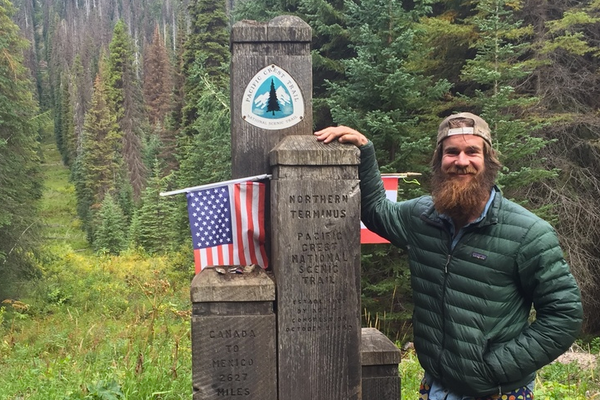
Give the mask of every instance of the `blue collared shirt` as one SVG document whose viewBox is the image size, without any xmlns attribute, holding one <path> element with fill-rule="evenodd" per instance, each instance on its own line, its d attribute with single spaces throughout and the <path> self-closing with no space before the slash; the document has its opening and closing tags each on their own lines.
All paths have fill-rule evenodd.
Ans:
<svg viewBox="0 0 600 400">
<path fill-rule="evenodd" d="M 452 250 L 464 234 L 464 229 L 469 226 L 477 223 L 483 220 L 489 209 L 496 195 L 495 189 L 492 189 L 488 200 L 481 215 L 475 220 L 470 223 L 459 229 L 458 233 L 455 234 L 456 227 L 454 225 L 452 219 L 444 214 L 440 214 L 440 218 L 441 218 L 449 224 L 453 238 L 451 246 Z"/>
</svg>

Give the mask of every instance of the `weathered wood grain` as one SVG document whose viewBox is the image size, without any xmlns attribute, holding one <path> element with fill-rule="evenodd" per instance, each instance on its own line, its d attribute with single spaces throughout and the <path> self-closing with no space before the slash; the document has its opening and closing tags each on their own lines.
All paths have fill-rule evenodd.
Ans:
<svg viewBox="0 0 600 400">
<path fill-rule="evenodd" d="M 273 308 L 274 294 L 274 283 L 261 268 L 249 274 L 218 274 L 212 267 L 197 274 L 192 283 L 191 292 L 193 313 L 191 322 L 192 340 L 192 383 L 194 400 L 219 400 L 231 398 L 253 400 L 277 400 L 276 353 L 276 319 Z"/>
<path fill-rule="evenodd" d="M 266 23 L 245 20 L 237 22 L 232 28 L 231 39 L 232 58 L 231 63 L 231 135 L 232 177 L 237 178 L 270 173 L 268 153 L 283 137 L 290 135 L 312 135 L 312 63 L 310 51 L 310 45 L 312 38 L 312 30 L 303 20 L 293 16 L 280 16 Z M 273 64 L 285 70 L 296 82 L 304 100 L 304 115 L 302 121 L 292 127 L 276 130 L 266 130 L 251 124 L 243 119 L 242 110 L 242 103 L 245 90 L 252 78 L 262 69 Z"/>
<path fill-rule="evenodd" d="M 299 400 L 345 400 L 360 399 L 361 372 L 360 357 L 360 293 L 359 194 L 356 163 L 356 147 L 317 145 L 314 137 L 290 136 L 274 149 L 271 159 L 278 163 L 273 170 L 286 169 L 285 175 L 277 173 L 271 184 L 271 218 L 274 234 L 272 238 L 272 263 L 276 280 L 277 292 L 279 398 Z M 300 161 L 316 168 L 318 163 L 326 163 L 320 171 L 307 178 L 305 166 L 296 166 Z M 353 175 L 346 179 L 339 179 L 339 175 L 350 174 L 348 165 L 335 165 L 339 159 L 346 164 L 351 160 L 355 163 Z M 321 154 L 329 151 L 341 152 L 336 158 Z"/>
<path fill-rule="evenodd" d="M 401 392 L 400 387 L 401 382 L 398 369 L 401 358 L 400 351 L 389 338 L 375 328 L 362 328 L 361 341 L 362 386 L 362 400 L 399 400 Z"/>
</svg>

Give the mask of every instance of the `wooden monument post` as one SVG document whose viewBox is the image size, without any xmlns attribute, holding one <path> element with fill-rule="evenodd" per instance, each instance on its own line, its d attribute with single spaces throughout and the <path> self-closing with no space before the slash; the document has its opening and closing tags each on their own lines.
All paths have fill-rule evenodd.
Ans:
<svg viewBox="0 0 600 400">
<path fill-rule="evenodd" d="M 271 264 L 274 270 L 277 289 L 278 361 L 279 400 L 361 400 L 361 372 L 360 349 L 361 338 L 360 315 L 360 196 L 358 176 L 359 151 L 356 147 L 336 142 L 326 145 L 309 136 L 288 136 L 272 150 L 270 160 L 273 167 L 273 178 L 271 184 L 271 222 L 273 231 Z"/>
<path fill-rule="evenodd" d="M 336 142 L 326 145 L 317 141 L 312 134 L 312 68 L 310 50 L 311 28 L 298 17 L 280 16 L 266 23 L 240 21 L 232 27 L 231 97 L 232 177 L 237 178 L 266 174 L 272 174 L 270 189 L 270 264 L 275 277 L 275 282 L 262 270 L 246 275 L 227 275 L 210 268 L 198 274 L 192 283 L 192 348 L 194 400 L 224 399 L 275 400 L 397 400 L 399 396 L 399 379 L 394 374 L 400 353 L 385 336 L 374 330 L 366 330 L 361 342 L 360 311 L 360 191 L 358 177 L 359 149 Z"/>
</svg>

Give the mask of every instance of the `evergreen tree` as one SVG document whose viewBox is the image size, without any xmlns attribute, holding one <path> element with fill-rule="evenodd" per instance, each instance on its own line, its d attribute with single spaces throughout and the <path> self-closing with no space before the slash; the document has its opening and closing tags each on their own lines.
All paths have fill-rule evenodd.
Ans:
<svg viewBox="0 0 600 400">
<path fill-rule="evenodd" d="M 231 178 L 230 130 L 230 119 L 229 96 L 228 88 L 218 87 L 206 74 L 202 81 L 203 86 L 200 97 L 196 99 L 195 107 L 201 112 L 202 118 L 197 120 L 189 129 L 194 134 L 190 137 L 184 136 L 179 142 L 182 146 L 179 159 L 180 167 L 177 176 L 177 187 L 183 187 L 194 186 L 205 183 L 217 182 Z"/>
<path fill-rule="evenodd" d="M 5 0 L 0 0 L 0 67 L 0 196 L 2 203 L 0 214 L 0 281 L 1 289 L 7 289 L 12 275 L 30 271 L 33 266 L 32 256 L 37 249 L 39 228 L 38 201 L 41 196 L 41 181 L 36 128 L 32 122 L 37 111 L 36 103 L 33 99 L 33 87 L 23 63 L 23 51 L 28 45 L 20 36 L 18 28 L 11 20 L 14 10 L 10 2 Z"/>
<path fill-rule="evenodd" d="M 225 0 L 191 0 L 188 10 L 191 23 L 191 30 L 187 38 L 185 45 L 184 61 L 187 73 L 197 60 L 203 67 L 205 72 L 216 82 L 220 84 L 228 80 L 228 65 L 230 57 L 229 46 L 228 20 L 226 13 Z"/>
<path fill-rule="evenodd" d="M 206 73 L 219 86 L 227 85 L 228 80 L 229 46 L 228 21 L 225 12 L 225 0 L 192 0 L 189 6 L 189 13 L 192 24 L 190 32 L 187 36 L 184 46 L 184 51 L 182 55 L 182 73 L 185 78 L 185 83 L 183 87 L 184 97 L 182 112 L 182 127 L 184 134 L 189 135 L 194 134 L 187 129 L 201 116 L 196 106 L 198 99 L 202 96 L 203 82 Z"/>
<path fill-rule="evenodd" d="M 342 60 L 352 58 L 356 55 L 348 27 L 348 19 L 349 15 L 347 11 L 346 2 L 342 0 L 302 0 L 298 7 L 301 16 L 313 30 L 312 56 L 313 70 L 313 120 L 317 129 L 332 125 L 333 122 L 327 101 L 327 82 L 337 82 L 345 79 L 345 70 Z"/>
<path fill-rule="evenodd" d="M 90 75 L 90 71 L 84 68 L 80 57 L 78 54 L 75 58 L 71 73 L 72 100 L 75 146 L 75 158 L 80 148 L 81 136 L 85 118 L 85 114 L 90 104 L 94 81 Z"/>
<path fill-rule="evenodd" d="M 431 120 L 430 111 L 449 88 L 449 83 L 425 76 L 408 61 L 424 50 L 418 46 L 416 38 L 422 34 L 415 22 L 428 11 L 427 2 L 415 2 L 413 10 L 404 10 L 401 2 L 374 0 L 359 3 L 348 3 L 348 27 L 356 56 L 341 61 L 345 68 L 346 79 L 330 83 L 328 100 L 335 123 L 352 126 L 366 133 L 375 144 L 381 167 L 395 171 L 423 171 L 428 162 L 431 152 L 431 131 L 426 123 Z"/>
<path fill-rule="evenodd" d="M 102 74 L 99 74 L 96 79 L 90 108 L 87 112 L 81 142 L 81 150 L 77 158 L 76 164 L 73 169 L 73 178 L 75 185 L 78 203 L 78 213 L 88 234 L 88 238 L 92 243 L 94 228 L 93 210 L 98 209 L 105 196 L 110 193 L 116 193 L 118 188 L 123 181 L 122 155 L 122 136 L 114 115 L 109 107 L 107 91 Z"/>
<path fill-rule="evenodd" d="M 328 83 L 329 96 L 328 102 L 334 122 L 354 127 L 363 132 L 375 143 L 379 164 L 384 172 L 426 172 L 432 152 L 432 134 L 439 119 L 431 116 L 431 112 L 450 87 L 449 83 L 422 74 L 420 66 L 411 61 L 423 57 L 427 49 L 420 46 L 419 40 L 424 33 L 416 22 L 428 12 L 427 2 L 414 2 L 414 9 L 403 9 L 403 2 L 393 1 L 368 0 L 358 3 L 346 2 L 345 14 L 346 30 L 351 49 L 347 57 L 340 61 L 344 69 L 345 78 Z M 400 320 L 410 314 L 410 307 L 404 303 L 410 302 L 410 290 L 406 278 L 409 274 L 405 254 L 395 247 L 381 246 L 364 246 L 362 262 L 362 280 L 364 307 L 374 315 L 379 313 L 379 318 L 390 330 L 399 330 L 404 322 Z M 405 196 L 411 197 L 421 193 L 420 186 L 402 185 Z"/>
<path fill-rule="evenodd" d="M 68 80 L 64 79 L 62 85 L 61 108 L 58 112 L 61 114 L 60 121 L 60 135 L 61 133 L 60 147 L 63 163 L 67 166 L 71 166 L 76 156 L 76 142 L 74 120 L 73 110 Z"/>
<path fill-rule="evenodd" d="M 173 89 L 171 66 L 166 47 L 160 35 L 158 23 L 154 31 L 152 42 L 148 45 L 144 54 L 144 63 L 143 86 L 144 98 L 148 111 L 148 115 L 149 121 L 152 126 L 163 125 L 165 117 L 170 110 L 170 99 Z"/>
<path fill-rule="evenodd" d="M 521 21 L 517 20 L 511 3 L 503 0 L 480 0 L 477 4 L 478 14 L 472 19 L 478 36 L 473 45 L 477 52 L 474 58 L 468 61 L 463 69 L 461 79 L 477 83 L 478 88 L 470 99 L 462 98 L 468 106 L 472 107 L 487 120 L 494 134 L 495 145 L 502 155 L 504 167 L 498 182 L 508 190 L 528 185 L 541 179 L 555 176 L 555 171 L 545 169 L 536 157 L 539 152 L 547 143 L 541 135 L 535 136 L 535 131 L 540 129 L 542 125 L 535 119 L 528 116 L 528 109 L 539 100 L 531 95 L 519 95 L 514 88 L 532 74 L 533 64 L 523 56 L 532 47 L 526 38 L 531 32 L 531 28 L 527 26 L 523 27 Z"/>
<path fill-rule="evenodd" d="M 424 34 L 417 37 L 418 42 L 423 51 L 414 55 L 408 62 L 412 65 L 414 69 L 418 68 L 423 74 L 428 75 L 451 82 L 452 86 L 446 95 L 445 102 L 440 105 L 441 110 L 437 108 L 431 111 L 435 114 L 443 114 L 448 101 L 451 94 L 462 93 L 468 95 L 473 93 L 474 82 L 460 80 L 461 71 L 465 63 L 474 56 L 475 50 L 470 47 L 475 36 L 474 27 L 464 20 L 474 14 L 477 2 L 460 2 L 453 0 L 442 0 L 434 3 L 432 13 L 418 20 L 417 25 Z"/>
<path fill-rule="evenodd" d="M 194 186 L 231 179 L 231 147 L 229 93 L 228 88 L 218 87 L 206 74 L 202 80 L 203 88 L 195 106 L 203 117 L 195 122 L 189 129 L 192 135 L 180 135 L 178 142 L 179 168 L 176 175 L 176 187 L 180 188 Z M 189 244 L 190 231 L 184 202 L 180 202 L 177 214 L 179 219 L 177 224 L 179 237 L 176 242 Z"/>
<path fill-rule="evenodd" d="M 127 248 L 127 241 L 126 230 L 124 224 L 124 216 L 122 211 L 111 195 L 107 194 L 104 199 L 99 210 L 96 224 L 97 228 L 94 235 L 94 249 L 98 252 L 107 253 L 117 255 Z"/>
<path fill-rule="evenodd" d="M 540 182 L 522 189 L 521 193 L 536 208 L 549 209 L 554 217 L 553 221 L 570 266 L 579 283 L 586 316 L 584 320 L 584 332 L 597 332 L 600 328 L 600 277 L 597 273 L 600 251 L 597 245 L 600 238 L 600 214 L 596 212 L 600 187 L 600 117 L 597 112 L 599 101 L 598 69 L 600 65 L 600 28 L 600 3 L 592 0 L 569 2 L 551 0 L 543 3 L 534 2 L 525 4 L 520 15 L 534 27 L 533 41 L 536 45 L 532 56 L 537 62 L 533 77 L 521 87 L 534 94 L 540 99 L 536 107 L 538 117 L 548 121 L 541 133 L 552 143 L 542 150 L 540 158 L 548 169 L 560 169 L 558 179 L 552 182 Z"/>
<path fill-rule="evenodd" d="M 150 254 L 157 253 L 163 253 L 173 248 L 176 236 L 176 207 L 173 199 L 168 197 L 160 197 L 160 192 L 166 190 L 167 186 L 167 180 L 161 177 L 161 171 L 158 160 L 155 160 L 154 167 L 150 178 L 141 200 L 141 205 L 136 212 L 131 227 L 131 232 L 130 236 L 133 247 L 140 247 Z"/>
<path fill-rule="evenodd" d="M 276 90 L 275 89 L 274 82 L 272 78 L 270 89 L 269 96 L 267 104 L 267 112 L 271 112 L 274 116 L 276 111 L 280 111 L 280 108 Z"/>
<path fill-rule="evenodd" d="M 126 26 L 122 21 L 118 21 L 114 28 L 113 35 L 109 48 L 109 54 L 106 75 L 107 92 L 109 97 L 109 104 L 116 118 L 123 137 L 122 155 L 125 161 L 125 166 L 128 180 L 132 187 L 134 198 L 138 200 L 145 184 L 146 174 L 146 167 L 143 163 L 142 156 L 142 147 L 144 132 L 147 128 L 146 119 L 143 108 L 141 89 L 138 82 L 136 70 L 134 64 L 134 51 L 132 42 L 126 30 Z"/>
<path fill-rule="evenodd" d="M 59 90 L 55 93 L 54 100 L 56 111 L 54 114 L 54 137 L 56 144 L 58 150 L 61 156 L 63 163 L 65 163 L 65 148 L 66 146 L 64 142 L 65 141 L 63 133 L 64 125 L 62 120 L 64 116 L 63 113 L 64 91 L 61 85 L 61 90 Z"/>
<path fill-rule="evenodd" d="M 187 36 L 185 32 L 183 20 L 186 19 L 181 15 L 179 15 L 179 20 L 176 47 L 173 57 L 173 79 L 172 108 L 167 120 L 168 129 L 173 132 L 179 132 L 183 125 L 184 90 L 185 83 L 186 79 L 184 73 L 185 68 L 186 68 L 184 59 L 185 47 L 185 39 Z"/>
<path fill-rule="evenodd" d="M 221 0 L 195 0 L 190 3 L 189 10 L 192 23 L 191 30 L 185 40 L 180 67 L 181 74 L 185 79 L 183 90 L 184 96 L 181 111 L 181 120 L 177 140 L 177 157 L 179 168 L 175 181 L 178 187 L 187 187 L 210 182 L 215 182 L 229 178 L 231 173 L 230 154 L 230 127 L 228 72 L 229 46 L 228 22 L 225 13 L 225 2 Z M 186 217 L 187 213 L 181 204 L 178 223 L 179 243 L 189 243 L 189 226 Z"/>
<path fill-rule="evenodd" d="M 166 48 L 160 36 L 158 26 L 156 24 L 152 43 L 147 47 L 144 58 L 144 96 L 148 111 L 149 121 L 152 127 L 152 136 L 147 138 L 145 145 L 146 149 L 146 155 L 149 161 L 157 157 L 165 164 L 167 173 L 176 168 L 176 162 L 174 157 L 175 145 L 176 140 L 174 130 L 169 128 L 165 122 L 166 118 L 171 110 L 171 99 L 174 89 L 171 65 Z M 145 162 L 146 165 L 152 165 L 152 163 Z"/>
<path fill-rule="evenodd" d="M 246 0 L 242 2 L 237 2 L 233 11 L 233 16 L 236 21 L 247 19 L 261 21 L 268 21 L 282 14 L 292 15 L 296 15 L 302 18 L 303 16 L 299 11 L 299 3 L 303 0 Z"/>
</svg>

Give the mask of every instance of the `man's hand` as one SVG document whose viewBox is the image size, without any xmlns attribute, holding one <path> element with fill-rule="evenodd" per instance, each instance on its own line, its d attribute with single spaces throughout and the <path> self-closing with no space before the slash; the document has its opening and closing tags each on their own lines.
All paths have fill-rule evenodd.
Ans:
<svg viewBox="0 0 600 400">
<path fill-rule="evenodd" d="M 322 141 L 324 143 L 329 143 L 337 139 L 340 143 L 348 143 L 353 144 L 358 147 L 360 147 L 368 143 L 368 140 L 363 134 L 356 130 L 345 126 L 339 126 L 335 127 L 328 127 L 322 130 L 314 132 L 314 134 L 318 141 Z"/>
</svg>

